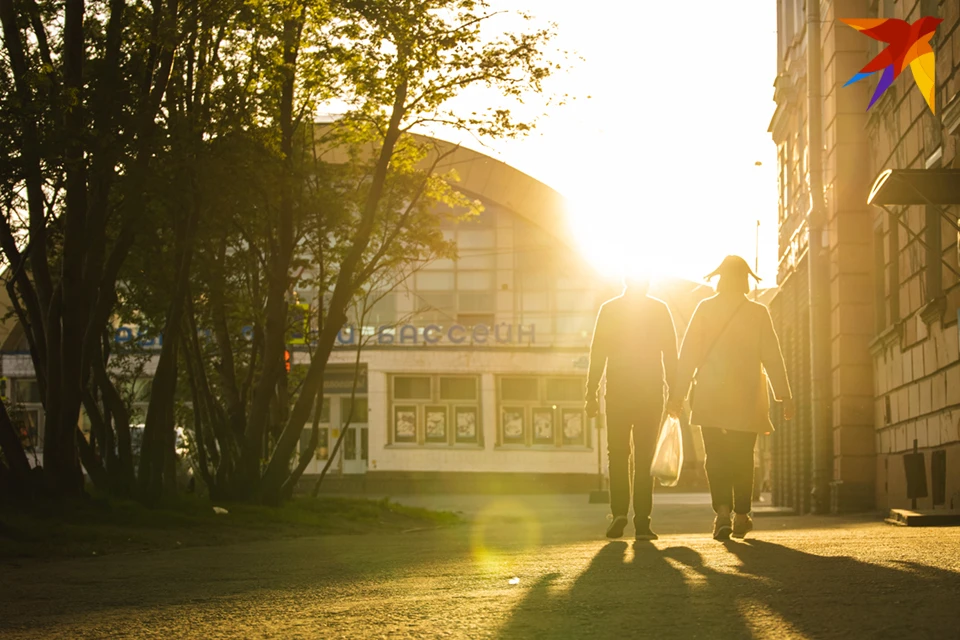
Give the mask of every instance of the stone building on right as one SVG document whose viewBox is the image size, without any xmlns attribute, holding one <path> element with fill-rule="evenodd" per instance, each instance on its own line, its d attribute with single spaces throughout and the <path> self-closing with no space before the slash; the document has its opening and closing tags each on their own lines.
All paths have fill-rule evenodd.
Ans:
<svg viewBox="0 0 960 640">
<path fill-rule="evenodd" d="M 790 423 L 779 422 L 772 441 L 774 502 L 802 513 L 856 511 L 913 506 L 907 472 L 913 451 L 923 454 L 922 474 L 909 474 L 917 508 L 960 509 L 960 359 L 958 329 L 960 310 L 960 196 L 960 3 L 955 0 L 778 0 L 778 73 L 775 83 L 776 110 L 769 127 L 779 156 L 779 292 L 770 304 L 798 402 L 798 416 Z M 881 72 L 847 86 L 843 86 L 886 46 L 844 23 L 840 19 L 893 18 L 913 23 L 925 15 L 942 19 L 931 41 L 936 61 L 934 110 L 928 106 L 907 68 L 869 109 Z"/>
</svg>

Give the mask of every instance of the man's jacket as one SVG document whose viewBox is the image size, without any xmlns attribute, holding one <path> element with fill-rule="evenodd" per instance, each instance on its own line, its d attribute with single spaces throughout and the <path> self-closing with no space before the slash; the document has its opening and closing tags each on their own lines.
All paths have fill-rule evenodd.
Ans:
<svg viewBox="0 0 960 640">
<path fill-rule="evenodd" d="M 612 299 L 603 304 L 598 314 L 592 342 L 586 396 L 588 401 L 597 398 L 601 378 L 606 368 L 606 397 L 630 400 L 663 400 L 665 382 L 669 385 L 675 376 L 677 365 L 677 339 L 672 317 L 666 303 L 646 295 L 628 293 Z"/>
</svg>

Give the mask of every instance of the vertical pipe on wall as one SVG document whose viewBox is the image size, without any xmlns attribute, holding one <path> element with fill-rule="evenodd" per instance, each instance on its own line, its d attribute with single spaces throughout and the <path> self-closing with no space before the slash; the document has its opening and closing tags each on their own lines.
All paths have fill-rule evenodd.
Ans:
<svg viewBox="0 0 960 640">
<path fill-rule="evenodd" d="M 807 216 L 808 244 L 808 280 L 810 336 L 811 416 L 813 496 L 812 509 L 821 513 L 828 510 L 829 479 L 832 475 L 831 456 L 832 443 L 829 438 L 829 392 L 826 388 L 829 378 L 829 325 L 823 318 L 829 319 L 829 299 L 825 284 L 826 269 L 824 252 L 825 248 L 826 214 L 823 179 L 822 66 L 821 51 L 820 0 L 806 0 L 807 114 L 807 139 L 809 147 L 809 169 L 810 205 Z"/>
</svg>

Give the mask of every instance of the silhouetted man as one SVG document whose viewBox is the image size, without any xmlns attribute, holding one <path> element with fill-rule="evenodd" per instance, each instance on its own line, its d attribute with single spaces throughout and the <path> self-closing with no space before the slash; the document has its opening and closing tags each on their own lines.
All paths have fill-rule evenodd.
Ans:
<svg viewBox="0 0 960 640">
<path fill-rule="evenodd" d="M 671 314 L 665 303 L 647 295 L 648 281 L 624 279 L 624 293 L 603 304 L 598 314 L 591 348 L 585 407 L 589 417 L 599 414 L 599 383 L 606 369 L 606 405 L 611 507 L 613 519 L 606 533 L 609 538 L 621 537 L 626 526 L 630 500 L 629 464 L 631 435 L 633 440 L 634 469 L 633 492 L 634 522 L 637 540 L 655 540 L 657 536 L 650 527 L 653 493 L 653 481 L 649 472 L 655 449 L 664 406 L 665 383 L 671 382 L 677 370 L 677 338 Z"/>
</svg>

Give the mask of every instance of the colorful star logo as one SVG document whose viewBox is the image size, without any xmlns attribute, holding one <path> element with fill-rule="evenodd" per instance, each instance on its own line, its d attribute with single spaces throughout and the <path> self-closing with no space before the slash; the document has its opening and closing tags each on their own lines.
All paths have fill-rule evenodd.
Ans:
<svg viewBox="0 0 960 640">
<path fill-rule="evenodd" d="M 915 81 L 931 111 L 936 114 L 935 101 L 935 57 L 930 41 L 942 19 L 931 17 L 923 17 L 911 24 L 899 19 L 840 19 L 844 23 L 873 38 L 889 45 L 847 82 L 844 86 L 854 83 L 878 71 L 882 71 L 876 90 L 868 106 L 868 110 L 891 85 L 907 66 L 910 66 Z"/>
</svg>

